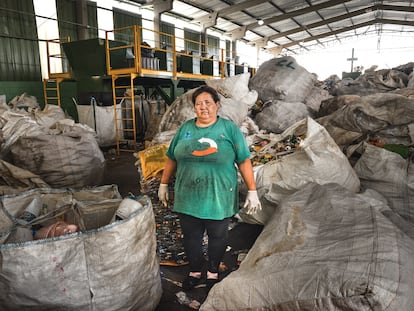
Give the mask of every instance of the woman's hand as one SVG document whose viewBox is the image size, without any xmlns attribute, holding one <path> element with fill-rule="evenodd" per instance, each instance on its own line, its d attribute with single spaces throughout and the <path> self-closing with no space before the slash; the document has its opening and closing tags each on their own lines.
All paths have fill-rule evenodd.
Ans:
<svg viewBox="0 0 414 311">
<path fill-rule="evenodd" d="M 160 184 L 158 191 L 158 197 L 160 201 L 165 206 L 163 207 L 167 207 L 168 203 L 168 194 L 169 190 L 168 188 L 168 184 Z"/>
<path fill-rule="evenodd" d="M 256 190 L 249 190 L 247 196 L 246 195 L 246 200 L 244 206 L 244 208 L 247 208 L 247 214 L 251 215 L 261 210 L 262 209 L 260 199 L 259 201 L 258 195 Z"/>
</svg>

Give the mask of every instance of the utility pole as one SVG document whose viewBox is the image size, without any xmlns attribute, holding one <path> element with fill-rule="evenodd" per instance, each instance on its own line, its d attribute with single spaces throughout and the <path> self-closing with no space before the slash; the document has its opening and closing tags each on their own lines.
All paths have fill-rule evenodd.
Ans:
<svg viewBox="0 0 414 311">
<path fill-rule="evenodd" d="M 351 61 L 351 72 L 353 72 L 353 65 L 354 59 L 355 61 L 359 59 L 355 57 L 354 56 L 354 48 L 352 48 L 352 54 L 351 58 L 348 58 L 347 61 Z"/>
</svg>

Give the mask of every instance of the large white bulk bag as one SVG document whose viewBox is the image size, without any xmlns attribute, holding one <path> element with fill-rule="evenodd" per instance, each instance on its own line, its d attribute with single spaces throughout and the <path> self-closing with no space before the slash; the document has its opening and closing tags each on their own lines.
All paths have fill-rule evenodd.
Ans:
<svg viewBox="0 0 414 311">
<path fill-rule="evenodd" d="M 162 294 L 161 282 L 158 259 L 156 253 L 155 221 L 151 202 L 148 197 L 120 199 L 116 196 L 107 196 L 101 191 L 103 199 L 96 202 L 97 193 L 88 198 L 84 192 L 72 193 L 66 190 L 36 189 L 17 195 L 1 197 L 0 222 L 0 241 L 11 235 L 16 226 L 16 218 L 34 198 L 40 198 L 42 206 L 50 213 L 53 204 L 59 212 L 66 208 L 65 221 L 75 222 L 83 231 L 57 237 L 17 243 L 0 244 L 0 309 L 7 310 L 154 310 L 158 304 Z M 121 220 L 113 221 L 116 212 L 121 203 L 131 213 Z"/>
<path fill-rule="evenodd" d="M 356 172 L 360 179 L 362 187 L 376 190 L 388 200 L 391 209 L 404 219 L 412 224 L 414 223 L 414 166 L 412 158 L 405 159 L 397 153 L 389 151 L 385 149 L 370 144 L 364 143 L 363 153 L 354 166 Z"/>
<path fill-rule="evenodd" d="M 305 102 L 307 97 L 313 90 L 314 85 L 317 79 L 314 75 L 310 73 L 303 67 L 299 65 L 293 57 L 289 56 L 285 56 L 283 57 L 270 59 L 262 64 L 258 69 L 255 75 L 249 80 L 249 88 L 258 92 L 258 98 L 264 102 L 272 100 L 281 100 L 287 102 Z"/>
<path fill-rule="evenodd" d="M 277 205 L 267 204 L 263 197 L 271 196 L 274 201 L 281 200 L 286 196 L 300 189 L 310 182 L 315 182 L 319 184 L 338 183 L 350 191 L 357 192 L 360 190 L 360 182 L 358 177 L 346 157 L 330 136 L 323 126 L 319 124 L 311 118 L 306 118 L 292 125 L 281 134 L 274 137 L 275 141 L 272 141 L 258 152 L 264 154 L 273 152 L 274 142 L 284 141 L 292 135 L 297 136 L 305 136 L 300 142 L 298 148 L 292 149 L 290 154 L 287 154 L 258 167 L 255 170 L 256 182 L 259 194 L 262 199 L 262 210 L 254 214 L 250 215 L 246 213 L 246 209 L 241 209 L 239 215 L 244 222 L 251 223 L 265 224 L 271 216 Z M 270 189 L 278 189 L 271 193 L 267 193 Z"/>
<path fill-rule="evenodd" d="M 101 150 L 96 140 L 94 131 L 88 127 L 66 119 L 56 123 L 54 128 L 47 129 L 40 127 L 35 131 L 26 131 L 23 135 L 19 135 L 17 139 L 10 147 L 10 153 L 13 164 L 29 171 L 39 176 L 53 188 L 62 188 L 66 187 L 79 188 L 100 184 L 103 178 L 105 163 L 105 159 Z"/>
<path fill-rule="evenodd" d="M 384 199 L 378 200 L 371 195 L 354 193 L 336 184 L 319 185 L 312 183 L 285 199 L 264 228 L 238 269 L 233 272 L 212 288 L 200 310 L 267 310 L 290 311 L 322 310 L 363 311 L 379 310 L 396 311 L 412 311 L 414 303 L 414 240 L 407 236 L 384 215 L 383 211 L 388 209 Z"/>
</svg>

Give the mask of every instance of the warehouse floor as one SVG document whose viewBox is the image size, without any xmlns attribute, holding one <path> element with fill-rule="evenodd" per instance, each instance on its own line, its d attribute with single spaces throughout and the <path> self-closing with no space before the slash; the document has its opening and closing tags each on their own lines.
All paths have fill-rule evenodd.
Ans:
<svg viewBox="0 0 414 311">
<path fill-rule="evenodd" d="M 106 162 L 106 169 L 103 184 L 117 184 L 119 191 L 123 198 L 129 194 L 140 195 L 140 177 L 135 165 L 136 160 L 132 153 L 128 152 L 123 152 L 117 157 L 112 150 L 104 151 Z M 252 245 L 262 230 L 262 226 L 233 222 L 232 228 L 229 232 L 228 250 L 225 255 L 222 266 L 224 271 L 220 275 L 221 279 L 225 277 L 230 273 L 238 268 L 237 260 L 240 253 L 245 254 Z M 180 303 L 176 295 L 181 291 L 181 282 L 185 277 L 187 270 L 187 266 L 168 266 L 160 265 L 162 281 L 163 293 L 160 303 L 156 309 L 157 311 L 186 310 L 192 309 L 184 303 Z M 198 285 L 200 286 L 185 294 L 191 300 L 195 300 L 202 304 L 206 297 L 206 293 L 204 284 Z"/>
</svg>

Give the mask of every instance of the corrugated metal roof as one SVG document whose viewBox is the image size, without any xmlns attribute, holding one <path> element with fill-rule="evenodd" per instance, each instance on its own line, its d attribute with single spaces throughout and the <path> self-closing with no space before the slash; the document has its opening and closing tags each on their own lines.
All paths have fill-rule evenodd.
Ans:
<svg viewBox="0 0 414 311">
<path fill-rule="evenodd" d="M 227 34 L 234 39 L 240 39 L 252 43 L 260 44 L 265 43 L 263 47 L 269 49 L 277 47 L 286 52 L 294 52 L 300 49 L 307 49 L 314 45 L 351 36 L 374 31 L 414 32 L 414 0 L 399 1 L 387 0 L 304 0 L 180 0 L 173 2 L 173 8 L 167 13 L 187 18 L 192 22 L 198 22 L 203 26 L 208 26 Z M 170 0 L 132 0 L 138 3 L 148 5 L 156 5 Z M 263 25 L 259 25 L 258 20 L 264 21 Z"/>
</svg>

